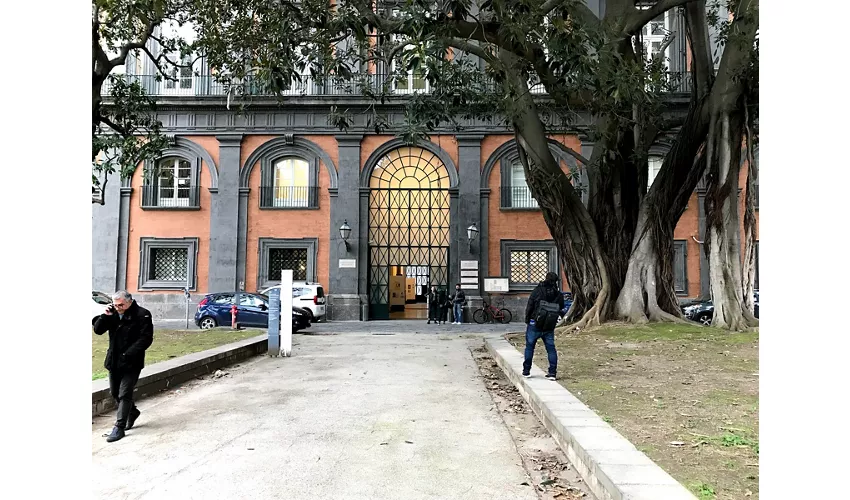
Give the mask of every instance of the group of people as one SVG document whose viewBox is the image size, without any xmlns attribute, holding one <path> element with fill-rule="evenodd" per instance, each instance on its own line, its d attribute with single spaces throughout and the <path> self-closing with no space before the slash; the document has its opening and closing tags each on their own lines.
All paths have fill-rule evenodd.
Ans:
<svg viewBox="0 0 850 500">
<path fill-rule="evenodd" d="M 437 286 L 432 286 L 427 298 L 428 304 L 428 324 L 431 324 L 432 320 L 435 324 L 445 324 L 448 318 L 448 311 L 451 307 L 453 315 L 453 320 L 451 324 L 458 325 L 463 323 L 463 308 L 466 302 L 466 297 L 465 292 L 461 289 L 461 285 L 457 283 L 454 295 L 449 295 L 443 291 L 438 291 Z"/>
</svg>

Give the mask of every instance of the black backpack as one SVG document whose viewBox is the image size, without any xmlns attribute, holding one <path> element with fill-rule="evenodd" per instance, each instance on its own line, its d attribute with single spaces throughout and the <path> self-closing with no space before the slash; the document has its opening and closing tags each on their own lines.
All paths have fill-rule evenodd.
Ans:
<svg viewBox="0 0 850 500">
<path fill-rule="evenodd" d="M 554 330 L 560 315 L 560 309 L 557 300 L 557 290 L 552 290 L 545 287 L 543 297 L 538 303 L 534 316 L 536 330 L 545 332 Z M 554 297 L 553 302 L 545 300 Z"/>
</svg>

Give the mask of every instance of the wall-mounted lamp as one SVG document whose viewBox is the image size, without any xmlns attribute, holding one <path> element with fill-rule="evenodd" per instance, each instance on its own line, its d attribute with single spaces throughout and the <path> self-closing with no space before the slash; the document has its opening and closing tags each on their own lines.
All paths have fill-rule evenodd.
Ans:
<svg viewBox="0 0 850 500">
<path fill-rule="evenodd" d="M 473 224 L 467 228 L 468 241 L 469 247 L 469 251 L 472 252 L 472 242 L 477 238 L 479 231 L 475 223 L 471 223 Z"/>
<path fill-rule="evenodd" d="M 351 228 L 348 224 L 346 219 L 343 224 L 339 229 L 341 238 L 342 238 L 346 248 L 347 252 L 351 250 L 350 242 L 349 244 L 348 240 L 351 232 Z"/>
</svg>

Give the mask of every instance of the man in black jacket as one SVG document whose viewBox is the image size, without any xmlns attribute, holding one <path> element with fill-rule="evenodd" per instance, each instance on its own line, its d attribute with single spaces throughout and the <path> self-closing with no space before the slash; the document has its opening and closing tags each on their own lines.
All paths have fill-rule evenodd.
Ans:
<svg viewBox="0 0 850 500">
<path fill-rule="evenodd" d="M 548 272 L 545 280 L 539 283 L 530 296 L 526 307 L 525 320 L 527 325 L 526 336 L 526 342 L 523 367 L 523 377 L 529 377 L 536 343 L 538 339 L 542 338 L 547 352 L 549 367 L 546 378 L 552 380 L 556 379 L 557 359 L 557 353 L 554 341 L 554 328 L 546 331 L 540 331 L 534 320 L 540 302 L 544 301 L 557 304 L 559 312 L 564 306 L 564 299 L 557 285 L 558 277 L 554 272 Z"/>
<path fill-rule="evenodd" d="M 133 401 L 133 393 L 141 371 L 144 366 L 145 351 L 153 342 L 153 327 L 151 313 L 138 305 L 127 291 L 119 291 L 112 296 L 113 302 L 102 315 L 93 320 L 93 331 L 99 335 L 109 331 L 109 348 L 106 355 L 104 366 L 109 372 L 110 391 L 118 406 L 116 423 L 111 433 L 107 438 L 107 442 L 114 442 L 124 437 L 126 430 L 131 428 L 140 414 Z"/>
<path fill-rule="evenodd" d="M 452 324 L 456 324 L 458 325 L 462 324 L 463 314 L 463 306 L 466 300 L 465 293 L 461 288 L 461 284 L 456 284 L 456 292 L 452 299 L 454 320 Z"/>
</svg>

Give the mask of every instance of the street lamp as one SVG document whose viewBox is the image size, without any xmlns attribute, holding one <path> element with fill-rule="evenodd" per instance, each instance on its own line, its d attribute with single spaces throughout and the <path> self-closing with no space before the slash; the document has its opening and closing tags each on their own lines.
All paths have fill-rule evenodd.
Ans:
<svg viewBox="0 0 850 500">
<path fill-rule="evenodd" d="M 341 238 L 343 239 L 347 252 L 351 250 L 350 244 L 348 241 L 351 232 L 351 228 L 348 224 L 346 219 L 343 224 L 339 229 Z"/>
<path fill-rule="evenodd" d="M 473 224 L 467 228 L 468 241 L 469 247 L 469 251 L 472 252 L 472 242 L 477 238 L 479 231 L 475 223 L 471 223 Z"/>
</svg>

